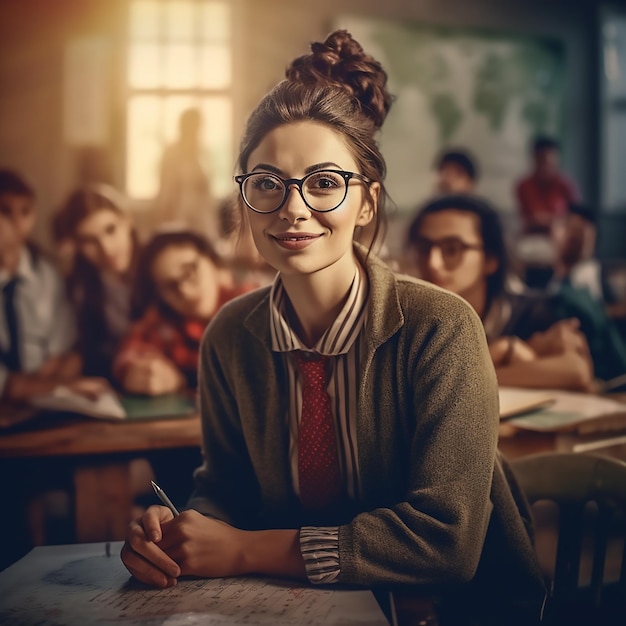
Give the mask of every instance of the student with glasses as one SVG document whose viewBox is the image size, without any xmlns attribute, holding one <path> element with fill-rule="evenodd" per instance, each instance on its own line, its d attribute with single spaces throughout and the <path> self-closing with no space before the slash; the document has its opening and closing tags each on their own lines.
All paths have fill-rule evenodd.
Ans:
<svg viewBox="0 0 626 626">
<path fill-rule="evenodd" d="M 384 70 L 346 31 L 336 31 L 290 65 L 285 79 L 266 95 L 248 120 L 238 160 L 241 203 L 260 254 L 278 271 L 274 283 L 225 304 L 210 324 L 201 345 L 199 380 L 204 463 L 195 473 L 196 489 L 184 511 L 176 518 L 167 507 L 152 507 L 129 527 L 121 558 L 130 572 L 141 581 L 159 587 L 172 587 L 180 575 L 214 577 L 253 574 L 296 578 L 314 583 L 379 587 L 401 585 L 407 593 L 432 594 L 441 624 L 530 624 L 538 622 L 544 591 L 529 535 L 497 451 L 498 403 L 496 381 L 480 321 L 465 301 L 411 277 L 398 277 L 368 248 L 353 241 L 360 230 L 376 232 L 384 220 L 385 164 L 376 140 L 391 103 Z"/>
<path fill-rule="evenodd" d="M 131 300 L 131 317 L 133 321 L 117 352 L 113 366 L 114 377 L 126 392 L 153 396 L 196 388 L 200 341 L 206 326 L 224 303 L 250 289 L 253 285 L 234 286 L 232 277 L 205 236 L 186 230 L 174 230 L 154 234 L 139 255 Z"/>
<path fill-rule="evenodd" d="M 553 301 L 545 294 L 514 290 L 510 286 L 505 239 L 498 214 L 486 201 L 463 194 L 439 197 L 420 208 L 409 227 L 407 245 L 413 260 L 416 275 L 464 298 L 482 318 L 499 384 L 529 387 L 560 388 L 591 391 L 593 384 L 593 365 L 586 338 L 575 319 L 559 320 Z"/>
</svg>

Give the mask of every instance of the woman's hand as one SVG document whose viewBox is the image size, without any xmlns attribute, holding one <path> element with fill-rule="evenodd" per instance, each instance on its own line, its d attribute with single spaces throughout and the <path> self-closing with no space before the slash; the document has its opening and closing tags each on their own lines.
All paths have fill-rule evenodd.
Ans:
<svg viewBox="0 0 626 626">
<path fill-rule="evenodd" d="M 131 522 L 121 554 L 121 559 L 128 570 L 135 578 L 149 585 L 162 588 L 174 586 L 181 573 L 181 569 L 176 562 L 161 549 L 157 544 L 162 540 L 163 534 L 174 521 L 173 513 L 165 506 L 151 506 L 144 513 L 141 518 Z"/>
<path fill-rule="evenodd" d="M 208 578 L 237 576 L 250 573 L 246 567 L 246 556 L 245 552 L 246 538 L 252 538 L 252 534 L 233 527 L 221 521 L 205 517 L 193 509 L 182 512 L 172 523 L 163 528 L 163 535 L 161 540 L 157 542 L 158 547 L 180 566 L 181 574 Z"/>
</svg>

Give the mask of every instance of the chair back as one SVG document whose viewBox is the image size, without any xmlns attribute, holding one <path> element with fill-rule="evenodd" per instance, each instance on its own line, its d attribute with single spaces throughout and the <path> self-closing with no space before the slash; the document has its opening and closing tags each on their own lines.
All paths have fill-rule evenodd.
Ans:
<svg viewBox="0 0 626 626">
<path fill-rule="evenodd" d="M 553 577 L 550 583 L 550 599 L 547 612 L 554 623 L 565 623 L 566 615 L 579 619 L 588 619 L 601 620 L 611 611 L 626 615 L 626 463 L 613 458 L 571 453 L 544 453 L 513 460 L 510 465 L 531 505 L 544 501 L 553 502 L 558 509 L 557 543 Z M 587 550 L 591 550 L 591 575 L 589 585 L 580 585 L 581 564 Z M 619 559 L 617 580 L 606 580 L 607 556 L 613 563 Z M 626 623 L 626 622 L 593 621 L 588 623 Z"/>
</svg>

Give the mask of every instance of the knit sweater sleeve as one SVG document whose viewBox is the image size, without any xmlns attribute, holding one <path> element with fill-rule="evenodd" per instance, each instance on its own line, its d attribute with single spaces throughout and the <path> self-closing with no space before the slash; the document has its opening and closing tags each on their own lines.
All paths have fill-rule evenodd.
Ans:
<svg viewBox="0 0 626 626">
<path fill-rule="evenodd" d="M 376 348 L 361 374 L 363 429 L 376 428 L 377 434 L 368 438 L 377 442 L 378 454 L 372 459 L 365 449 L 361 450 L 363 480 L 375 482 L 380 474 L 394 477 L 389 489 L 394 499 L 374 506 L 339 528 L 340 582 L 366 585 L 387 583 L 426 584 L 458 583 L 471 579 L 477 569 L 492 510 L 490 492 L 497 446 L 498 410 L 497 384 L 482 325 L 477 315 L 463 300 L 441 290 L 407 284 L 401 289 L 400 304 L 404 313 L 404 323 L 398 332 Z"/>
</svg>

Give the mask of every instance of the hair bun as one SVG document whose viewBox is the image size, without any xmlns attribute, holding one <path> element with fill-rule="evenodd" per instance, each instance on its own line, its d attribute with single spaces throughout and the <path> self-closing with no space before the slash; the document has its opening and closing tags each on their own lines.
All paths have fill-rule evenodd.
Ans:
<svg viewBox="0 0 626 626">
<path fill-rule="evenodd" d="M 376 128 L 381 127 L 391 106 L 393 98 L 387 89 L 387 75 L 381 64 L 371 56 L 365 53 L 360 44 L 345 30 L 337 30 L 329 35 L 323 43 L 315 42 L 311 44 L 311 53 L 296 58 L 286 70 L 286 78 L 291 81 L 298 82 L 308 85 L 326 85 L 341 88 L 357 100 L 361 111 L 372 120 Z"/>
</svg>

